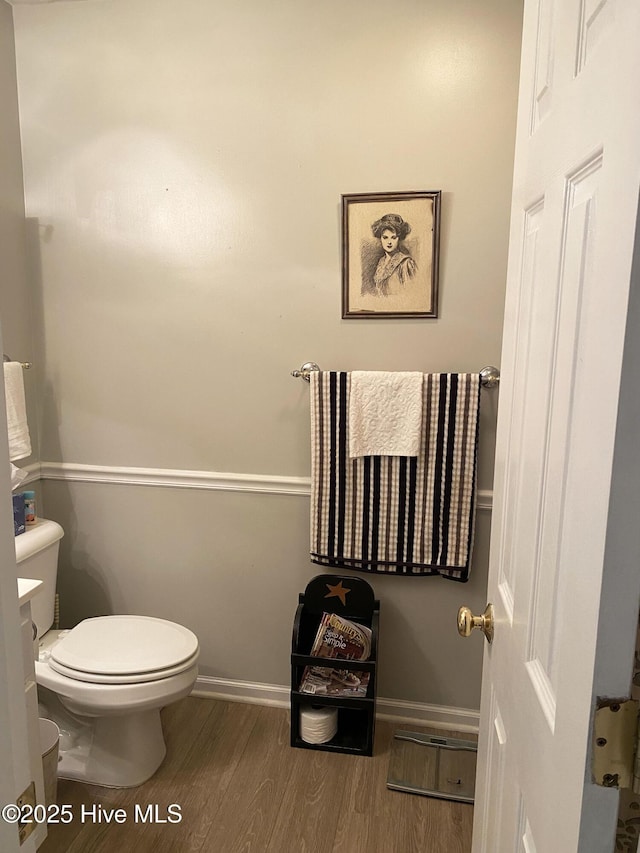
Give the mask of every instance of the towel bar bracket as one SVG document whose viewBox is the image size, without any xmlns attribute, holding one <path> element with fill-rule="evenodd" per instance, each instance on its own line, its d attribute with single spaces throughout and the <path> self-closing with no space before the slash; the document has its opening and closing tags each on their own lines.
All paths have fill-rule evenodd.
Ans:
<svg viewBox="0 0 640 853">
<path fill-rule="evenodd" d="M 480 380 L 482 387 L 489 388 L 493 388 L 499 385 L 500 377 L 500 370 L 494 366 L 487 366 L 480 371 Z"/>
<path fill-rule="evenodd" d="M 21 364 L 22 368 L 26 370 L 31 368 L 32 365 L 31 362 L 22 362 Z M 12 360 L 8 355 L 3 353 L 3 363 L 11 362 Z"/>
<path fill-rule="evenodd" d="M 296 378 L 300 377 L 304 379 L 305 381 L 310 382 L 310 375 L 312 372 L 316 372 L 320 371 L 320 367 L 316 363 L 312 362 L 305 362 L 299 370 L 293 370 L 290 375 Z"/>
</svg>

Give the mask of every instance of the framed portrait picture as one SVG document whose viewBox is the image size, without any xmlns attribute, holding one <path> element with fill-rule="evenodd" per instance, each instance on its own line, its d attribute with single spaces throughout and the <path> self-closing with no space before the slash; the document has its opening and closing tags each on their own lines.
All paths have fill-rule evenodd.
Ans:
<svg viewBox="0 0 640 853">
<path fill-rule="evenodd" d="M 346 319 L 405 318 L 436 318 L 438 314 L 438 263 L 441 190 L 411 192 L 342 195 L 342 317 Z"/>
</svg>

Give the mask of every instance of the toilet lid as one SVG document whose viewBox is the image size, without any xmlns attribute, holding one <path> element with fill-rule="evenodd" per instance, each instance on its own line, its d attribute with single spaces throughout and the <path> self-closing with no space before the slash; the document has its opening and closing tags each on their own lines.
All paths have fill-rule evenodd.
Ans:
<svg viewBox="0 0 640 853">
<path fill-rule="evenodd" d="M 67 667 L 49 658 L 48 665 L 58 673 L 76 681 L 88 683 L 93 685 L 97 684 L 115 686 L 127 684 L 133 684 L 137 685 L 164 680 L 172 676 L 178 675 L 190 669 L 196 665 L 199 657 L 199 651 L 182 663 L 170 668 L 141 673 L 136 673 L 128 675 L 110 675 L 86 672 Z"/>
<path fill-rule="evenodd" d="M 181 671 L 196 661 L 198 654 L 198 639 L 192 632 L 183 626 L 158 618 L 139 616 L 107 616 L 88 619 L 80 623 L 52 647 L 49 662 L 54 669 L 81 680 L 120 681 L 141 681 L 157 679 Z"/>
</svg>

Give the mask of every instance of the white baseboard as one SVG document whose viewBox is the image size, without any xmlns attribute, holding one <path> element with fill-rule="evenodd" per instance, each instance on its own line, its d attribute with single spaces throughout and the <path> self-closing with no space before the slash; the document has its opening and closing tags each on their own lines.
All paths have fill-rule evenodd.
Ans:
<svg viewBox="0 0 640 853">
<path fill-rule="evenodd" d="M 452 731 L 477 733 L 479 725 L 479 711 L 475 710 L 408 702 L 400 700 L 378 698 L 376 702 L 378 719 L 399 723 L 417 725 Z M 216 699 L 279 707 L 288 709 L 290 704 L 290 689 L 286 686 L 255 683 L 203 676 L 199 676 L 191 695 L 200 698 Z"/>
<path fill-rule="evenodd" d="M 198 676 L 196 683 L 191 695 L 200 698 L 219 699 L 227 701 L 237 701 L 252 704 L 257 704 L 288 708 L 290 689 L 284 686 L 255 683 L 203 676 Z"/>
<path fill-rule="evenodd" d="M 477 734 L 479 729 L 479 710 L 461 708 L 409 702 L 401 700 L 378 698 L 376 702 L 378 719 L 399 723 L 424 726 L 443 730 Z"/>
</svg>

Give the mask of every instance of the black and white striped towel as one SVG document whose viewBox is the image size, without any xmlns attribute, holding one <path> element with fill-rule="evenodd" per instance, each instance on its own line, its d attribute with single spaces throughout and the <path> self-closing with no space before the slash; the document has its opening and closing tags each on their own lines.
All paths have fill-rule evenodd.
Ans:
<svg viewBox="0 0 640 853">
<path fill-rule="evenodd" d="M 311 496 L 311 560 L 319 565 L 409 576 L 437 574 L 460 581 L 468 580 L 475 519 L 476 463 L 480 387 L 479 374 L 424 374 L 422 439 L 419 457 L 369 456 L 349 459 L 348 422 L 350 374 L 346 372 L 316 372 L 311 374 L 311 434 L 312 456 Z"/>
</svg>

